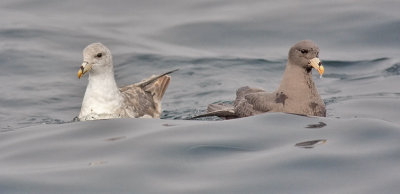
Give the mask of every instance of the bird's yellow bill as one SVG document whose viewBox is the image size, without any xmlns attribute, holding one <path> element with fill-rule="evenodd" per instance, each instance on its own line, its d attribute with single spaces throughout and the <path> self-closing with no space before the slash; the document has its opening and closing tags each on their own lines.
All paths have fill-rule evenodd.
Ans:
<svg viewBox="0 0 400 194">
<path fill-rule="evenodd" d="M 319 58 L 314 58 L 310 60 L 309 64 L 319 72 L 320 76 L 321 78 L 324 72 L 324 67 L 323 67 L 321 62 Z"/>
<path fill-rule="evenodd" d="M 79 79 L 87 72 L 91 70 L 92 65 L 91 65 L 87 62 L 83 62 L 79 70 L 77 75 Z"/>
</svg>

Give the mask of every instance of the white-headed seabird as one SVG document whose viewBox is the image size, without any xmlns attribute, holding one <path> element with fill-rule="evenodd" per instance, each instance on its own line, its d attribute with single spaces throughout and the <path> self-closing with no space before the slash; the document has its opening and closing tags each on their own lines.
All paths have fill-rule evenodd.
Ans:
<svg viewBox="0 0 400 194">
<path fill-rule="evenodd" d="M 159 118 L 161 113 L 161 101 L 170 81 L 170 76 L 166 75 L 175 71 L 171 71 L 157 76 L 153 76 L 138 83 L 119 88 L 117 86 L 114 76 L 112 57 L 110 50 L 101 43 L 94 43 L 87 46 L 83 51 L 83 62 L 78 73 L 78 79 L 89 71 L 89 80 L 83 100 L 80 113 L 78 117 L 80 121 L 89 120 L 119 118 Z"/>
</svg>

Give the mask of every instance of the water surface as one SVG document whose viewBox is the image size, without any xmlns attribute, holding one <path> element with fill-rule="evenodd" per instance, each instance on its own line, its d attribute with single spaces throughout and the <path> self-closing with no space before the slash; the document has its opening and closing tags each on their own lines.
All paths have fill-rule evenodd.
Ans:
<svg viewBox="0 0 400 194">
<path fill-rule="evenodd" d="M 68 1 L 58 2 L 46 0 L 3 0 L 0 6 L 0 119 L 0 193 L 74 193 L 267 193 L 396 193 L 399 189 L 399 173 L 396 167 L 399 160 L 399 151 L 400 79 L 400 18 L 398 1 L 338 1 L 298 2 L 289 0 L 277 2 L 256 0 L 244 1 L 155 1 Z M 314 74 L 314 79 L 321 95 L 327 105 L 327 118 L 311 118 L 277 113 L 230 121 L 215 121 L 213 117 L 205 121 L 185 121 L 190 117 L 203 113 L 209 103 L 233 101 L 237 88 L 248 85 L 274 91 L 279 85 L 290 46 L 303 39 L 311 39 L 319 45 L 326 73 L 321 80 Z M 150 75 L 178 68 L 164 97 L 162 120 L 124 119 L 89 122 L 70 122 L 79 112 L 87 81 L 86 77 L 78 81 L 76 74 L 81 63 L 83 47 L 93 42 L 102 42 L 110 48 L 113 54 L 117 83 L 121 86 L 137 82 Z"/>
</svg>

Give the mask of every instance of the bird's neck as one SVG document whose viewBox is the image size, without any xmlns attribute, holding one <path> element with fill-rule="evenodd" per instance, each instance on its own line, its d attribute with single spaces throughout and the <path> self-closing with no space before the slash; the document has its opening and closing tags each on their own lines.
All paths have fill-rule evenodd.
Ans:
<svg viewBox="0 0 400 194">
<path fill-rule="evenodd" d="M 106 95 L 112 95 L 109 93 L 117 93 L 119 92 L 114 76 L 114 72 L 112 68 L 108 69 L 104 69 L 105 71 L 101 73 L 94 72 L 90 72 L 89 76 L 89 80 L 87 88 L 87 90 L 90 90 L 102 92 Z"/>
<path fill-rule="evenodd" d="M 98 114 L 107 114 L 111 111 L 114 111 L 120 107 L 123 100 L 122 94 L 120 92 L 115 81 L 114 76 L 112 68 L 111 71 L 99 73 L 94 73 L 90 72 L 89 76 L 89 80 L 83 101 L 80 115 L 83 116 L 93 113 Z"/>
<path fill-rule="evenodd" d="M 278 90 L 277 92 L 284 92 L 288 97 L 293 99 L 309 101 L 310 100 L 316 100 L 311 98 L 318 96 L 318 92 L 315 85 L 313 81 L 311 72 L 307 72 L 304 68 L 296 65 L 287 64 L 286 67 L 283 77 Z"/>
</svg>

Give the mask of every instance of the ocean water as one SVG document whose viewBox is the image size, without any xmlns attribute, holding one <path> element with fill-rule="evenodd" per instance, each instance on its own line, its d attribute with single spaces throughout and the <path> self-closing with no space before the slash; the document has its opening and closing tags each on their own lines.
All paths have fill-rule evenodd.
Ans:
<svg viewBox="0 0 400 194">
<path fill-rule="evenodd" d="M 291 0 L 277 2 L 256 0 L 242 1 L 185 1 L 181 0 L 163 1 L 66 1 L 60 2 L 45 0 L 5 0 L 0 3 L 0 151 L 0 193 L 397 193 L 400 188 L 400 172 L 397 167 L 400 160 L 400 32 L 400 1 L 337 1 L 299 2 Z M 288 50 L 295 42 L 309 38 L 320 46 L 320 57 L 325 67 L 325 74 L 321 80 L 314 71 L 314 80 L 327 106 L 327 118 L 312 118 L 280 113 L 269 113 L 253 117 L 224 121 L 213 118 L 190 120 L 192 116 L 204 113 L 208 104 L 216 102 L 229 102 L 234 99 L 236 89 L 247 85 L 272 91 L 278 87 L 286 63 Z M 93 42 L 101 42 L 112 50 L 117 83 L 121 86 L 137 82 L 151 75 L 179 68 L 174 74 L 164 98 L 162 119 L 119 119 L 88 122 L 71 122 L 79 112 L 87 82 L 86 78 L 79 80 L 76 74 L 81 63 L 83 47 Z"/>
</svg>

